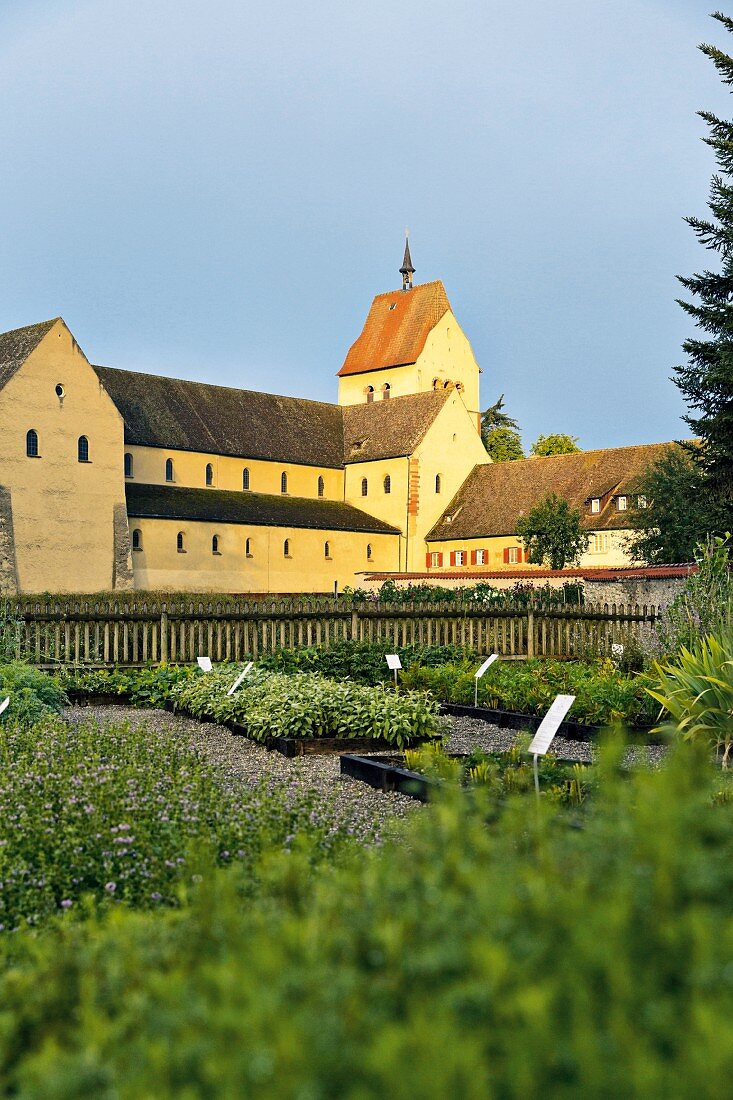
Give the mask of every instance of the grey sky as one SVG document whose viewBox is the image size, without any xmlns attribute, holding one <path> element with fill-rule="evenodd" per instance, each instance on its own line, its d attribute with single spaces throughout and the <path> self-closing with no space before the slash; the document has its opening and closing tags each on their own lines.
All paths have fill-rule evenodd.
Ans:
<svg viewBox="0 0 733 1100">
<path fill-rule="evenodd" d="M 342 2 L 271 0 L 26 1 L 0 4 L 0 330 L 62 314 L 93 362 L 334 401 L 336 370 L 360 329 L 373 295 L 398 285 L 403 228 L 409 224 L 417 282 L 441 278 L 483 369 L 482 400 L 488 405 L 503 391 L 528 445 L 539 432 L 570 431 L 589 447 L 679 438 L 681 403 L 669 375 L 691 326 L 675 302 L 677 275 L 707 263 L 682 216 L 704 212 L 713 159 L 697 109 L 731 110 L 729 97 L 696 47 L 702 39 L 733 47 L 702 0 L 587 0 Z"/>
</svg>

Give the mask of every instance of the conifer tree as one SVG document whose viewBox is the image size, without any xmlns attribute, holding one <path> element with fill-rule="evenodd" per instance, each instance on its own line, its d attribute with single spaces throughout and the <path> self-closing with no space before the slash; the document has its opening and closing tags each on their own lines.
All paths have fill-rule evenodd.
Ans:
<svg viewBox="0 0 733 1100">
<path fill-rule="evenodd" d="M 687 365 L 675 367 L 675 380 L 685 399 L 689 410 L 685 420 L 702 444 L 689 449 L 702 471 L 701 489 L 709 508 L 707 529 L 721 531 L 733 521 L 733 123 L 704 110 L 700 115 L 708 125 L 709 133 L 704 140 L 714 151 L 719 171 L 712 178 L 709 206 L 712 217 L 708 219 L 687 218 L 700 243 L 719 256 L 719 271 L 706 270 L 679 280 L 694 300 L 678 302 L 706 336 L 688 339 L 683 346 L 687 356 Z M 724 84 L 733 85 L 733 58 L 716 47 L 704 44 L 699 49 L 711 59 Z M 712 16 L 733 34 L 733 20 L 719 12 Z"/>
<path fill-rule="evenodd" d="M 486 450 L 493 461 L 497 462 L 523 458 L 524 454 L 518 427 L 517 421 L 504 412 L 504 395 L 502 394 L 494 405 L 481 414 L 481 437 Z"/>
</svg>

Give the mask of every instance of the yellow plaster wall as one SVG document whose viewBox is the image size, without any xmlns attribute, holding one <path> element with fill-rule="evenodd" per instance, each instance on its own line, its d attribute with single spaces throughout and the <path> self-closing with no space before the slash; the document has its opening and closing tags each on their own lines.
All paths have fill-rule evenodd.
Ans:
<svg viewBox="0 0 733 1100">
<path fill-rule="evenodd" d="M 234 458 L 204 453 L 138 446 L 129 446 L 124 449 L 133 455 L 133 479 L 126 479 L 146 484 L 166 485 L 165 475 L 166 461 L 171 457 L 174 467 L 174 485 L 195 488 L 206 488 L 205 472 L 207 463 L 211 463 L 214 470 L 213 489 L 242 491 L 244 468 L 250 469 L 250 491 L 272 494 L 280 494 L 282 472 L 288 475 L 288 496 L 318 498 L 318 475 L 324 478 L 324 499 L 343 500 L 343 470 L 255 460 Z"/>
<path fill-rule="evenodd" d="M 142 550 L 133 552 L 135 588 L 146 590 L 245 592 L 331 592 L 336 580 L 340 588 L 355 584 L 357 573 L 371 568 L 389 570 L 398 568 L 398 535 L 320 531 L 297 528 L 278 528 L 169 520 L 131 518 L 129 527 L 141 530 Z M 177 533 L 183 531 L 185 554 L 177 551 Z M 219 539 L 219 555 L 212 554 L 212 538 L 216 534 Z M 284 554 L 284 542 L 287 538 L 290 544 L 288 558 Z M 246 541 L 249 537 L 251 556 L 246 556 Z M 325 542 L 329 544 L 330 560 L 325 557 Z M 369 544 L 372 549 L 371 559 L 366 556 Z"/>
<path fill-rule="evenodd" d="M 120 416 L 65 324 L 59 319 L 0 393 L 0 483 L 11 490 L 19 589 L 28 593 L 51 591 L 61 593 L 102 590 L 112 588 L 114 555 L 113 508 L 125 502 L 123 478 L 123 424 Z M 39 458 L 26 457 L 26 432 L 35 428 L 39 437 Z M 82 433 L 89 438 L 90 463 L 77 462 L 77 440 Z M 64 386 L 65 396 L 61 402 L 54 391 L 58 382 Z"/>
<path fill-rule="evenodd" d="M 345 469 L 345 501 L 361 510 L 398 528 L 404 535 L 406 531 L 408 510 L 408 475 L 409 459 L 405 457 L 392 459 L 350 464 Z M 388 474 L 391 480 L 391 490 L 389 494 L 384 493 L 384 479 Z M 363 478 L 367 478 L 368 486 L 367 496 L 363 496 L 361 487 Z M 404 548 L 401 553 L 399 568 L 404 568 Z"/>
<path fill-rule="evenodd" d="M 485 568 L 488 572 L 503 569 L 513 570 L 525 567 L 524 561 L 519 565 L 504 563 L 503 554 L 505 548 L 522 548 L 522 542 L 515 536 L 504 536 L 499 537 L 453 540 L 425 543 L 422 559 L 424 565 L 427 553 L 438 551 L 443 553 L 443 568 L 450 568 L 450 552 L 462 550 L 467 552 L 467 567 L 478 569 Z M 634 565 L 633 561 L 625 552 L 623 546 L 624 539 L 630 535 L 631 531 L 597 532 L 609 535 L 609 547 L 607 552 L 598 553 L 590 552 L 583 554 L 578 564 L 580 568 L 603 567 L 620 567 Z M 470 550 L 483 549 L 488 550 L 488 559 L 484 566 L 470 566 Z M 538 567 L 531 565 L 525 565 L 529 571 Z M 466 568 L 456 566 L 455 569 Z"/>
</svg>

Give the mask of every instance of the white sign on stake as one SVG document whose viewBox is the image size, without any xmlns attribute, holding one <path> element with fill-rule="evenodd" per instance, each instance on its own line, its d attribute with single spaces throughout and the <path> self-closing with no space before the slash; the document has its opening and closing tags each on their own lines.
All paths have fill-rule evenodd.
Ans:
<svg viewBox="0 0 733 1100">
<path fill-rule="evenodd" d="M 199 656 L 197 659 L 197 663 L 201 670 L 205 672 L 211 672 L 213 667 L 212 662 L 210 658 L 205 656 Z"/>
<path fill-rule="evenodd" d="M 498 659 L 498 655 L 494 653 L 487 658 L 480 667 L 475 674 L 475 692 L 474 705 L 477 709 L 478 701 L 478 681 L 492 664 Z"/>
<path fill-rule="evenodd" d="M 6 710 L 9 705 L 10 701 L 10 697 L 6 697 L 0 705 L 0 715 Z"/>
<path fill-rule="evenodd" d="M 557 695 L 541 723 L 533 739 L 528 748 L 528 752 L 532 753 L 536 795 L 539 801 L 539 782 L 537 756 L 546 754 L 556 734 L 559 727 L 575 700 L 576 696 L 566 695 Z"/>
<path fill-rule="evenodd" d="M 229 689 L 227 693 L 228 696 L 233 695 L 251 670 L 253 666 L 253 662 L 251 660 L 245 667 L 236 680 Z"/>
<path fill-rule="evenodd" d="M 389 669 L 393 670 L 395 689 L 398 683 L 398 670 L 402 669 L 401 661 L 397 654 L 386 654 L 386 661 Z"/>
</svg>

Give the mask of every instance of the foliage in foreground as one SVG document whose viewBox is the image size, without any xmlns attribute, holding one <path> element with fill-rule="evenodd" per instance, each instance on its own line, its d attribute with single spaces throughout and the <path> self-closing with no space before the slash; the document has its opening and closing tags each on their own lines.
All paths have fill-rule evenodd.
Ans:
<svg viewBox="0 0 733 1100">
<path fill-rule="evenodd" d="M 221 863 L 240 862 L 250 868 L 263 848 L 284 844 L 305 828 L 324 851 L 338 841 L 338 829 L 326 804 L 315 821 L 313 794 L 263 786 L 251 790 L 226 788 L 219 773 L 195 750 L 147 727 L 70 725 L 51 718 L 34 727 L 0 724 L 0 931 L 38 924 L 63 908 L 76 912 L 84 896 L 101 904 L 152 907 L 176 902 L 179 888 L 202 858 Z"/>
<path fill-rule="evenodd" d="M 20 662 L 14 661 L 7 664 L 0 664 L 0 703 L 6 697 L 10 697 L 10 703 L 4 714 L 5 721 L 14 720 L 28 725 L 38 721 L 47 715 L 60 712 L 61 708 L 68 701 L 62 687 L 57 681 L 40 670 Z"/>
<path fill-rule="evenodd" d="M 336 869 L 322 864 L 314 873 L 305 851 L 270 857 L 260 871 L 256 895 L 233 868 L 206 878 L 185 908 L 152 914 L 118 911 L 77 925 L 64 921 L 40 937 L 23 933 L 0 942 L 12 958 L 0 976 L 0 1064 L 7 1090 L 20 1095 L 246 1097 L 443 1097 L 613 1096 L 676 1097 L 729 1095 L 733 1041 L 733 803 L 711 799 L 716 783 L 706 761 L 683 745 L 660 771 L 640 769 L 620 782 L 614 757 L 601 761 L 598 792 L 580 830 L 565 827 L 566 813 L 545 800 L 540 814 L 528 813 L 526 800 L 513 801 L 488 827 L 481 792 L 458 792 L 414 815 L 405 843 L 363 854 Z"/>
<path fill-rule="evenodd" d="M 331 680 L 312 673 L 283 674 L 253 671 L 234 695 L 228 695 L 227 690 L 233 681 L 231 668 L 219 666 L 217 670 L 188 680 L 174 689 L 172 697 L 177 708 L 198 718 L 212 718 L 221 722 L 234 721 L 244 726 L 249 737 L 264 742 L 268 737 L 315 738 L 377 738 L 401 748 L 416 739 L 440 736 L 441 727 L 437 703 L 420 692 L 398 694 L 381 686 L 373 687 Z"/>
<path fill-rule="evenodd" d="M 733 745 L 733 623 L 718 635 L 711 634 L 701 639 L 689 649 L 683 648 L 674 662 L 655 666 L 658 682 L 657 690 L 650 690 L 650 695 L 657 700 L 671 717 L 659 730 L 712 746 L 717 750 L 723 748 L 723 767 L 727 766 L 730 752 Z"/>
<path fill-rule="evenodd" d="M 653 681 L 646 675 L 628 675 L 618 671 L 608 659 L 587 663 L 535 659 L 524 662 L 495 662 L 479 682 L 478 701 L 480 706 L 534 715 L 544 715 L 557 694 L 571 694 L 577 697 L 567 718 L 590 725 L 610 725 L 620 721 L 632 725 L 651 725 L 659 710 L 645 690 Z M 402 683 L 406 688 L 426 690 L 438 701 L 473 706 L 476 663 L 465 661 L 433 669 L 416 666 L 402 672 Z"/>
</svg>

